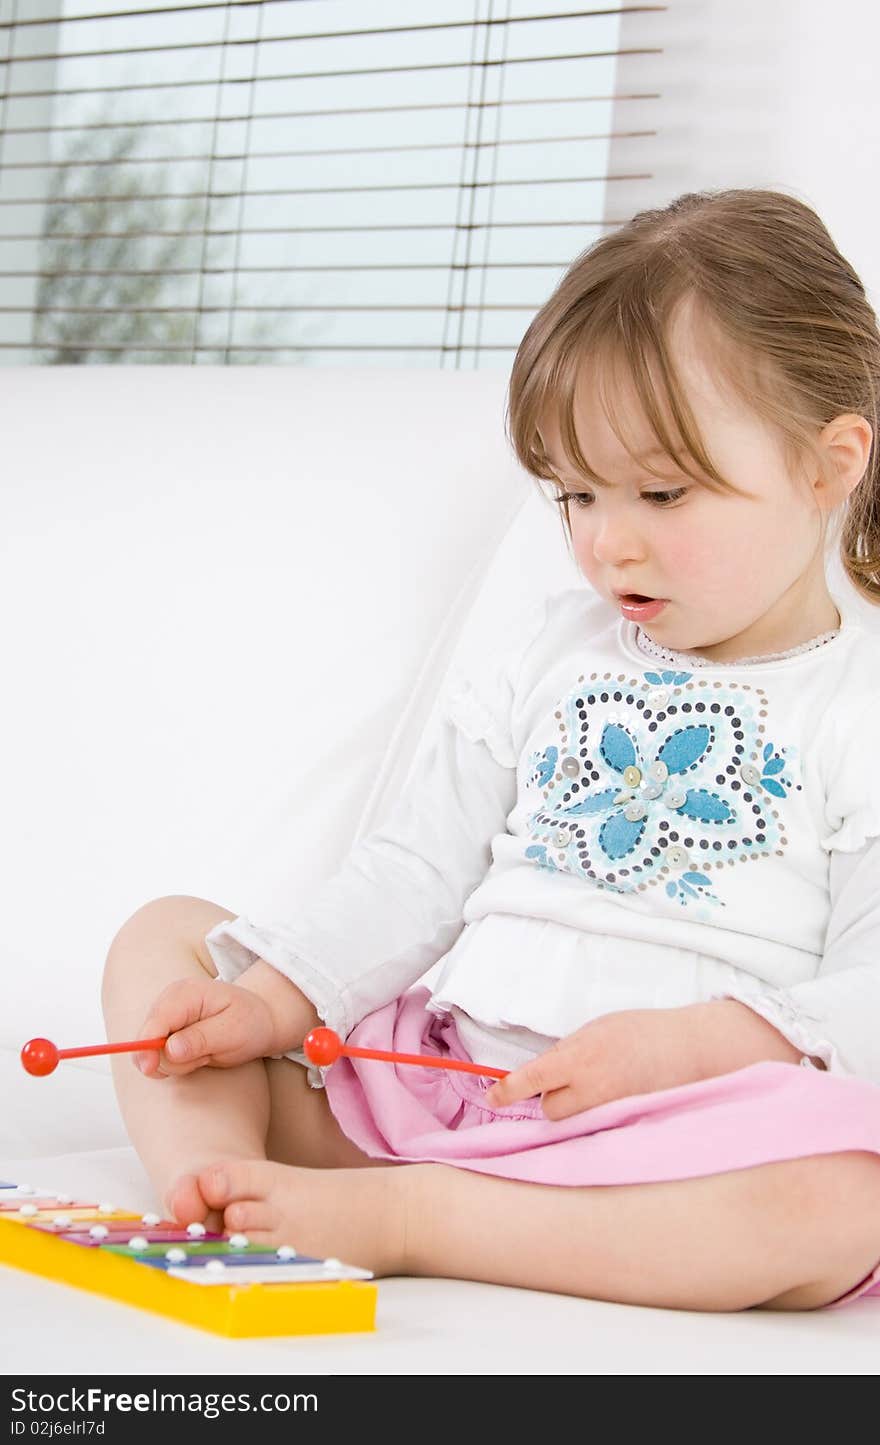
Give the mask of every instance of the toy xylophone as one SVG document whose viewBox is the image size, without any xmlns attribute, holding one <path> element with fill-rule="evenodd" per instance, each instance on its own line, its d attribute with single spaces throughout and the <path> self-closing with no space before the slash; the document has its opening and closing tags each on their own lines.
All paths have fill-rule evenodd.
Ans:
<svg viewBox="0 0 880 1445">
<path fill-rule="evenodd" d="M 181 1225 L 156 1215 L 119 1211 L 115 1206 L 0 1181 L 0 1262 L 130 1304 L 218 1334 L 236 1337 L 368 1331 L 374 1329 L 377 1291 L 371 1272 L 331 1258 L 321 1259 L 299 1254 L 292 1246 L 272 1247 L 250 1243 L 245 1235 L 208 1232 L 202 1224 Z"/>
<path fill-rule="evenodd" d="M 259 1336 L 372 1330 L 375 1326 L 376 1286 L 367 1283 L 373 1273 L 335 1260 L 302 1256 L 289 1244 L 274 1250 L 250 1242 L 243 1234 L 207 1233 L 201 1224 L 180 1225 L 151 1214 L 140 1216 L 103 1205 L 0 1181 L 0 1261 L 228 1336 Z M 320 1026 L 305 1036 L 303 1048 L 311 1063 L 327 1067 L 343 1056 L 505 1077 L 507 1071 L 467 1061 L 368 1049 L 346 1045 L 334 1031 Z M 21 1063 L 30 1076 L 41 1077 L 53 1073 L 61 1060 L 89 1055 L 162 1050 L 168 1038 L 149 1038 L 62 1049 L 40 1036 L 28 1041 L 21 1050 Z"/>
</svg>

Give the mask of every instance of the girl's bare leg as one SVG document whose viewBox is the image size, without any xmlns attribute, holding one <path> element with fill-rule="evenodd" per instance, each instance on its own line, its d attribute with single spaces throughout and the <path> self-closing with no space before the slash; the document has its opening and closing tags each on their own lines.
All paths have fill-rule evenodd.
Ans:
<svg viewBox="0 0 880 1445">
<path fill-rule="evenodd" d="M 301 1169 L 245 1159 L 217 1165 L 199 1175 L 203 1196 L 223 1212 L 227 1228 L 242 1229 L 258 1243 L 291 1243 L 310 1254 L 334 1254 L 379 1273 L 459 1278 L 645 1306 L 712 1311 L 736 1311 L 754 1307 L 795 1310 L 816 1308 L 844 1294 L 872 1271 L 880 1254 L 880 1159 L 867 1153 L 849 1152 L 791 1160 L 692 1179 L 624 1186 L 561 1187 L 510 1181 L 458 1167 L 430 1163 L 401 1165 L 389 1170 Z"/>
<path fill-rule="evenodd" d="M 367 1157 L 341 1132 L 329 1108 L 324 1091 L 309 1088 L 304 1067 L 290 1060 L 258 1060 L 232 1069 L 204 1068 L 180 1078 L 148 1079 L 135 1068 L 131 1054 L 111 1055 L 114 1083 L 120 1108 L 133 1144 L 165 1209 L 180 1220 L 220 1223 L 220 1214 L 208 1210 L 196 1186 L 196 1173 L 219 1158 L 274 1159 L 290 1164 L 359 1167 L 380 1163 Z M 108 1039 L 135 1039 L 157 994 L 171 981 L 204 972 L 216 977 L 216 970 L 204 944 L 204 936 L 220 921 L 237 916 L 206 899 L 170 896 L 144 905 L 123 925 L 112 942 L 105 968 L 102 998 Z"/>
<path fill-rule="evenodd" d="M 411 1197 L 407 1215 L 407 1274 L 475 1279 L 617 1302 L 691 1310 L 726 1311 L 750 1308 L 813 1309 L 836 1299 L 870 1274 L 880 1257 L 880 1158 L 866 1152 L 839 1153 L 796 1159 L 692 1179 L 624 1186 L 580 1188 L 524 1184 L 444 1165 L 418 1165 L 419 1176 L 408 1182 Z"/>
</svg>

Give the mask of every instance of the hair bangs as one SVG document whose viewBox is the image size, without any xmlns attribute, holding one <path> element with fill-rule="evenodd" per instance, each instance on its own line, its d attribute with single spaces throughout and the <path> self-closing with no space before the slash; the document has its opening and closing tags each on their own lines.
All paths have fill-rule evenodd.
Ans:
<svg viewBox="0 0 880 1445">
<path fill-rule="evenodd" d="M 684 472 L 691 482 L 709 489 L 736 493 L 739 489 L 718 471 L 706 446 L 667 343 L 667 328 L 650 307 L 618 305 L 616 334 L 592 338 L 580 349 L 574 374 L 567 378 L 568 384 L 556 393 L 554 410 L 545 409 L 544 418 L 551 416 L 557 423 L 565 456 L 576 471 L 596 486 L 613 486 L 585 455 L 577 437 L 574 414 L 576 388 L 594 385 L 600 407 L 613 433 L 633 462 L 658 480 L 669 481 L 668 468 L 640 459 L 633 438 L 635 417 L 625 418 L 622 402 L 628 384 L 653 443 L 675 470 Z M 554 474 L 544 455 L 543 463 L 552 478 Z"/>
</svg>

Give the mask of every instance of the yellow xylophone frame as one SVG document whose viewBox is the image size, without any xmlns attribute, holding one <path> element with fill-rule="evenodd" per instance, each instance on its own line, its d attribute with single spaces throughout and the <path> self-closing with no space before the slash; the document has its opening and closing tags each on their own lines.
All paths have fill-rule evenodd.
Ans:
<svg viewBox="0 0 880 1445">
<path fill-rule="evenodd" d="M 227 1337 L 251 1337 L 372 1331 L 375 1327 L 377 1285 L 364 1280 L 265 1284 L 260 1283 L 199 1285 L 168 1276 L 166 1272 L 104 1249 L 78 1244 L 32 1226 L 31 1222 L 0 1215 L 0 1262 Z"/>
</svg>

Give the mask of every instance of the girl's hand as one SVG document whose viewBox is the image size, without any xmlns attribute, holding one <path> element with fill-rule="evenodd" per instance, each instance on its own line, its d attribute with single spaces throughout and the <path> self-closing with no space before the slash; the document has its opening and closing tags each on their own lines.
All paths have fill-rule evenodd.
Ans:
<svg viewBox="0 0 880 1445">
<path fill-rule="evenodd" d="M 135 1065 L 148 1077 L 183 1076 L 203 1066 L 232 1067 L 275 1052 L 275 1023 L 271 1009 L 265 999 L 249 989 L 217 980 L 192 978 L 174 981 L 160 993 L 137 1036 L 142 1039 L 168 1036 L 164 1050 L 138 1052 L 133 1055 Z"/>
<path fill-rule="evenodd" d="M 616 1099 L 673 1087 L 701 1077 L 694 1015 L 686 1008 L 653 1008 L 617 1011 L 600 1016 L 559 1041 L 549 1050 L 495 1083 L 485 1096 L 492 1105 L 506 1105 L 541 1094 L 545 1117 L 556 1121 Z"/>
</svg>

